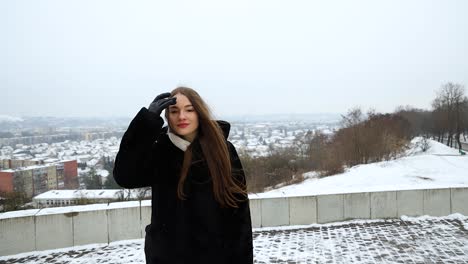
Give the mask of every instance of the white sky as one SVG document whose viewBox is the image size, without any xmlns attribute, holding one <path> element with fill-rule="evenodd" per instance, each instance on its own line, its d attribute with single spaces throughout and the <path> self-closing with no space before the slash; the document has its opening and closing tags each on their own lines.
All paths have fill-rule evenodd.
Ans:
<svg viewBox="0 0 468 264">
<path fill-rule="evenodd" d="M 450 81 L 468 85 L 468 1 L 445 0 L 333 1 L 296 0 L 286 1 L 267 0 L 127 1 L 106 0 L 98 1 L 33 0 L 29 1 L 0 1 L 0 114 L 18 116 L 29 115 L 76 116 L 132 116 L 143 106 L 147 106 L 157 94 L 171 90 L 180 84 L 195 88 L 211 105 L 218 116 L 243 114 L 344 112 L 353 107 L 374 108 L 378 111 L 392 111 L 399 105 L 409 105 L 428 109 L 437 89 L 444 83 Z"/>
</svg>

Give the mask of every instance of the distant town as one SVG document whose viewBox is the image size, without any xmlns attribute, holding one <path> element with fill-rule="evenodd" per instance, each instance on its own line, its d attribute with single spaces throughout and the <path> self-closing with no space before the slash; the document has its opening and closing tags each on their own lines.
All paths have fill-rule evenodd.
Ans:
<svg viewBox="0 0 468 264">
<path fill-rule="evenodd" d="M 41 118 L 40 122 L 29 120 L 4 120 L 0 119 L 0 192 L 20 191 L 26 194 L 29 199 L 51 190 L 66 190 L 87 189 L 86 179 L 91 172 L 99 177 L 101 185 L 107 182 L 112 174 L 112 168 L 106 165 L 112 164 L 119 149 L 120 141 L 130 120 L 121 119 L 101 121 L 101 125 L 96 121 L 87 122 L 82 120 L 50 119 Z M 326 134 L 333 133 L 339 126 L 339 116 L 333 115 L 296 116 L 280 115 L 275 118 L 269 116 L 249 118 L 242 117 L 232 118 L 229 139 L 236 147 L 239 153 L 255 157 L 268 155 L 271 151 L 299 144 L 308 135 L 318 130 Z M 41 205 L 58 204 L 51 200 Z M 77 201 L 68 201 L 59 204 L 73 204 Z"/>
</svg>

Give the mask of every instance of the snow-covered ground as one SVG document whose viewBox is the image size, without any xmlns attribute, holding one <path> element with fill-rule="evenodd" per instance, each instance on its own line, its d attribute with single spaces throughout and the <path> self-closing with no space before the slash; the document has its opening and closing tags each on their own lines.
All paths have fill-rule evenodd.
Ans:
<svg viewBox="0 0 468 264">
<path fill-rule="evenodd" d="M 468 263 L 468 243 L 467 232 L 468 218 L 459 214 L 455 214 L 445 217 L 404 217 L 397 219 L 356 220 L 338 223 L 253 229 L 254 264 L 269 264 L 288 263 L 293 264 L 316 263 L 432 263 Z M 61 263 L 86 264 L 96 263 L 111 264 L 144 263 L 144 239 L 113 242 L 109 244 L 95 244 L 51 250 L 30 252 L 7 256 L 0 256 L 0 264 L 13 264 L 17 263 L 28 264 L 57 264 Z"/>
<path fill-rule="evenodd" d="M 301 196 L 325 194 L 381 191 L 396 190 L 419 189 L 446 188 L 451 187 L 468 187 L 468 155 L 461 156 L 456 149 L 453 149 L 435 141 L 429 140 L 430 147 L 426 152 L 422 152 L 418 143 L 421 138 L 417 138 L 412 141 L 411 146 L 406 153 L 406 156 L 393 160 L 357 166 L 347 169 L 344 173 L 323 178 L 319 178 L 317 173 L 308 173 L 304 176 L 308 179 L 301 183 L 280 188 L 263 193 L 251 194 L 250 198 L 284 197 L 289 196 Z"/>
</svg>

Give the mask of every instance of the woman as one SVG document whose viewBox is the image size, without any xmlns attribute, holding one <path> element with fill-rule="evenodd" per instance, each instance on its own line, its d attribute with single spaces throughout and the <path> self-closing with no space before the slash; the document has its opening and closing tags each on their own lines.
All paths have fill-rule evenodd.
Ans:
<svg viewBox="0 0 468 264">
<path fill-rule="evenodd" d="M 214 263 L 218 264 L 231 263 L 236 264 L 253 263 L 252 229 L 245 177 L 236 149 L 227 139 L 230 127 L 229 123 L 222 121 L 213 121 L 207 106 L 200 96 L 192 88 L 180 87 L 171 92 L 157 96 L 148 109 L 142 108 L 130 124 L 122 139 L 119 151 L 115 160 L 114 175 L 116 181 L 121 187 L 129 188 L 152 187 L 152 211 L 151 224 L 146 227 L 145 252 L 147 263 Z M 164 122 L 160 115 L 163 109 L 169 127 L 162 127 Z"/>
</svg>

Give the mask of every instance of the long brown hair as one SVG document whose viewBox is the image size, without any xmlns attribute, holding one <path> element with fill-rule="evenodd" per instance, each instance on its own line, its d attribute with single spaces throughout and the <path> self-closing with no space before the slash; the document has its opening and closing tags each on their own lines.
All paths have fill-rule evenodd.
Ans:
<svg viewBox="0 0 468 264">
<path fill-rule="evenodd" d="M 227 144 L 222 130 L 216 121 L 213 120 L 209 107 L 195 90 L 187 87 L 178 87 L 171 92 L 171 97 L 180 93 L 188 98 L 196 112 L 198 116 L 198 120 L 199 124 L 197 136 L 212 179 L 214 196 L 217 202 L 223 207 L 238 207 L 237 203 L 247 197 L 246 184 L 233 177 L 230 156 Z M 184 153 L 184 158 L 177 189 L 177 195 L 179 199 L 185 199 L 184 188 L 184 183 L 187 177 L 188 171 L 192 162 L 192 143 Z M 168 111 L 166 111 L 166 118 L 168 121 Z"/>
</svg>

